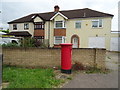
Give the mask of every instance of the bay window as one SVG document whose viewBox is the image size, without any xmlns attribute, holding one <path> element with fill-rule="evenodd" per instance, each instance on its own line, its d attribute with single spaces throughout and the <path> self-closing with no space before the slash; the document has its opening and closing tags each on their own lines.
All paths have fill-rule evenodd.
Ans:
<svg viewBox="0 0 120 90">
<path fill-rule="evenodd" d="M 63 36 L 55 36 L 54 39 L 54 44 L 58 44 L 65 43 L 65 37 Z"/>
</svg>

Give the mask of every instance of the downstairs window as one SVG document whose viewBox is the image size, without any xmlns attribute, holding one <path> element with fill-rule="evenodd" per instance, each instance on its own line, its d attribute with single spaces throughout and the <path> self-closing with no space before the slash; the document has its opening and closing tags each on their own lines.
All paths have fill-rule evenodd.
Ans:
<svg viewBox="0 0 120 90">
<path fill-rule="evenodd" d="M 58 44 L 65 43 L 65 36 L 55 36 L 54 39 L 54 44 Z"/>
</svg>

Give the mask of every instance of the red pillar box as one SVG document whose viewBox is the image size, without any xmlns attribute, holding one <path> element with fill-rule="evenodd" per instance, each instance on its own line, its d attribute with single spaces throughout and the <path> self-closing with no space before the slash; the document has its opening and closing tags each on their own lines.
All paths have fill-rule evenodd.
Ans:
<svg viewBox="0 0 120 90">
<path fill-rule="evenodd" d="M 71 67 L 72 67 L 71 63 L 72 49 L 72 44 L 64 43 L 65 44 L 60 44 L 61 46 L 61 71 L 62 73 L 71 74 Z"/>
</svg>

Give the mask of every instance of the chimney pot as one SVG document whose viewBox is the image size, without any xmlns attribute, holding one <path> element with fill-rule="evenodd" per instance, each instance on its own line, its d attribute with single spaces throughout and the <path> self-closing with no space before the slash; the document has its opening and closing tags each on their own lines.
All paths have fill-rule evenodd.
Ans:
<svg viewBox="0 0 120 90">
<path fill-rule="evenodd" d="M 59 12 L 59 8 L 60 9 L 58 5 L 57 4 L 54 8 L 54 12 Z"/>
</svg>

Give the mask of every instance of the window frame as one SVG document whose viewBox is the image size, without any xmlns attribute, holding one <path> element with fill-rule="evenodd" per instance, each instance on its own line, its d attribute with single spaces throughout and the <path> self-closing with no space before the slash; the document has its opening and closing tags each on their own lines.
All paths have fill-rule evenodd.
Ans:
<svg viewBox="0 0 120 90">
<path fill-rule="evenodd" d="M 81 29 L 81 22 L 83 21 L 76 21 L 75 24 L 75 28 L 77 29 Z M 80 23 L 80 28 L 78 28 L 76 27 L 76 23 Z"/>
<path fill-rule="evenodd" d="M 17 30 L 17 24 L 13 24 L 13 30 Z M 15 26 L 15 27 L 14 26 Z M 16 27 L 16 28 L 15 28 Z"/>
<path fill-rule="evenodd" d="M 54 28 L 58 29 L 62 28 L 66 28 L 66 21 L 55 21 L 54 24 Z M 56 23 L 58 22 L 62 22 L 62 27 L 56 27 Z"/>
<path fill-rule="evenodd" d="M 54 36 L 54 44 L 57 45 L 61 44 L 61 43 L 65 43 L 66 41 L 65 40 L 65 36 Z M 62 41 L 63 42 L 59 43 L 56 43 L 56 37 L 61 37 Z"/>
<path fill-rule="evenodd" d="M 24 23 L 24 30 L 30 29 L 29 28 L 29 23 Z M 28 25 L 28 27 L 25 27 L 25 25 Z"/>
<path fill-rule="evenodd" d="M 92 28 L 99 28 L 103 28 L 103 23 L 103 19 L 95 19 L 93 20 L 92 21 Z M 97 21 L 97 27 L 93 27 L 93 22 L 96 21 Z M 100 27 L 100 20 L 102 20 L 101 25 L 102 23 L 102 26 Z"/>
<path fill-rule="evenodd" d="M 35 22 L 34 25 L 34 30 L 44 30 L 44 22 Z M 41 28 L 36 28 L 39 27 Z M 39 26 L 38 27 L 38 25 L 39 25 Z"/>
</svg>

